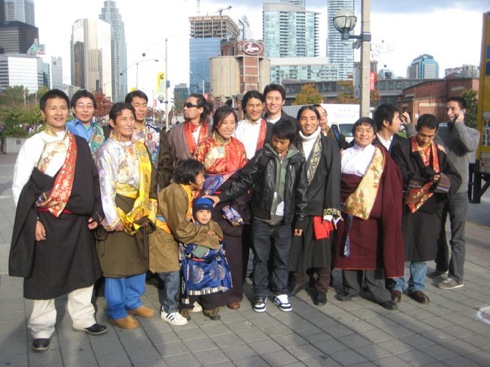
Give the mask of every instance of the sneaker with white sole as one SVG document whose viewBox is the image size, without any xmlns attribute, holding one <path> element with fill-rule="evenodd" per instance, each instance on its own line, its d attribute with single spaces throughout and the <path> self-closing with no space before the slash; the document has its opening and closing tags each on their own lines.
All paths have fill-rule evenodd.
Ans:
<svg viewBox="0 0 490 367">
<path fill-rule="evenodd" d="M 168 313 L 162 310 L 161 313 L 161 318 L 172 325 L 179 326 L 186 325 L 189 321 L 178 312 L 174 312 Z"/>
<path fill-rule="evenodd" d="M 462 282 L 458 282 L 452 278 L 449 278 L 449 277 L 445 279 L 437 284 L 437 287 L 441 289 L 455 289 L 460 288 L 464 286 L 464 283 Z"/>
<path fill-rule="evenodd" d="M 280 295 L 275 296 L 274 300 L 275 306 L 276 304 L 279 308 L 281 310 L 285 312 L 293 311 L 292 310 L 292 306 L 289 301 L 288 295 L 284 294 Z"/>
<path fill-rule="evenodd" d="M 253 306 L 253 310 L 256 312 L 265 312 L 266 310 L 266 306 L 267 298 L 265 297 L 259 296 L 254 299 Z"/>
</svg>

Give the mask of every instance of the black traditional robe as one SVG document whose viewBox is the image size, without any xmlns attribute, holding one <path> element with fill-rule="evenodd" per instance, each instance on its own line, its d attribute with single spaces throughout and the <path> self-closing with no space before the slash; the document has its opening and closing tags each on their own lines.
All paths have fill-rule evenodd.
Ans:
<svg viewBox="0 0 490 367">
<path fill-rule="evenodd" d="M 437 239 L 439 235 L 443 207 L 448 195 L 440 193 L 435 193 L 415 212 L 411 213 L 407 205 L 403 205 L 403 221 L 402 228 L 405 250 L 404 249 L 405 261 L 423 261 L 434 260 L 437 252 Z M 412 152 L 411 143 L 411 139 L 405 139 L 397 144 L 393 149 L 392 153 L 392 157 L 402 173 L 404 190 L 407 190 L 410 179 L 415 176 L 423 177 L 423 170 L 424 165 L 421 157 L 418 152 Z M 447 175 L 451 183 L 449 195 L 456 193 L 461 183 L 461 177 L 447 159 L 446 154 L 437 148 L 438 158 L 441 172 Z"/>
<path fill-rule="evenodd" d="M 9 275 L 24 277 L 24 297 L 30 299 L 51 299 L 81 288 L 91 286 L 102 275 L 95 247 L 95 239 L 92 231 L 88 230 L 88 220 L 95 212 L 102 213 L 98 174 L 86 141 L 82 138 L 75 136 L 78 151 L 71 195 L 65 209 L 69 214 L 64 212 L 57 218 L 49 212 L 37 211 L 34 205 L 40 194 L 49 190 L 53 187 L 56 177 L 51 177 L 34 168 L 31 176 L 21 192 L 16 211 L 9 262 Z M 36 217 L 39 217 L 46 230 L 46 241 L 35 242 Z"/>
<path fill-rule="evenodd" d="M 331 266 L 333 233 L 332 232 L 330 238 L 317 240 L 315 238 L 313 227 L 313 217 L 318 216 L 323 217 L 324 213 L 324 209 L 339 209 L 340 183 L 340 152 L 337 141 L 332 137 L 326 137 L 320 133 L 321 138 L 322 148 L 321 159 L 311 182 L 309 183 L 307 191 L 307 198 L 308 204 L 305 210 L 306 214 L 305 221 L 305 229 L 302 236 L 294 236 L 292 240 L 292 245 L 290 259 L 289 270 L 295 272 L 304 272 L 310 268 L 322 268 Z M 312 153 L 306 163 L 308 168 L 312 163 L 311 160 Z M 296 143 L 299 149 L 302 143 L 299 139 Z"/>
</svg>

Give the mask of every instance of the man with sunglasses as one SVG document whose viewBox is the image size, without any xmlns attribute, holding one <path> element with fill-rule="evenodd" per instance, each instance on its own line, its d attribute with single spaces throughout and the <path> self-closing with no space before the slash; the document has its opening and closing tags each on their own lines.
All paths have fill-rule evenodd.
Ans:
<svg viewBox="0 0 490 367">
<path fill-rule="evenodd" d="M 208 118 L 212 111 L 210 104 L 206 100 L 202 94 L 191 94 L 187 99 L 184 105 L 184 123 L 174 126 L 168 135 L 168 140 L 171 152 L 174 158 L 174 167 L 182 160 L 193 158 L 193 155 L 199 143 L 209 136 L 212 130 L 208 123 Z"/>
</svg>

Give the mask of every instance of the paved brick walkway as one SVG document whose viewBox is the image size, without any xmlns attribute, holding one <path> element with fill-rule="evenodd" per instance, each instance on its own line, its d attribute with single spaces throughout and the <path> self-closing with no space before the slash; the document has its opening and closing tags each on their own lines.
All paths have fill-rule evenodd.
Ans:
<svg viewBox="0 0 490 367">
<path fill-rule="evenodd" d="M 109 331 L 103 336 L 92 336 L 72 330 L 70 318 L 65 311 L 66 296 L 57 300 L 58 317 L 57 330 L 53 337 L 50 350 L 44 353 L 31 352 L 32 339 L 25 324 L 33 303 L 22 298 L 22 279 L 8 277 L 7 262 L 14 215 L 11 185 L 15 155 L 0 155 L 0 366 L 170 366 L 174 367 L 213 366 L 363 366 L 452 366 L 456 367 L 490 366 L 490 322 L 483 319 L 489 315 L 490 295 L 490 228 L 472 221 L 467 224 L 467 254 L 465 284 L 463 288 L 450 291 L 437 289 L 427 278 L 427 293 L 431 300 L 429 305 L 420 305 L 404 295 L 398 311 L 389 311 L 362 298 L 355 298 L 352 302 L 342 303 L 333 298 L 334 290 L 330 289 L 327 306 L 315 307 L 306 292 L 301 292 L 297 298 L 292 298 L 293 312 L 283 313 L 269 301 L 267 313 L 255 314 L 246 298 L 238 312 L 223 308 L 220 321 L 211 321 L 200 314 L 192 314 L 192 320 L 187 326 L 173 327 L 158 318 L 140 320 L 142 327 L 136 330 L 120 330 L 108 325 Z M 490 203 L 487 199 L 477 206 L 470 206 L 470 218 L 474 217 L 482 223 L 490 217 Z M 159 309 L 157 289 L 149 285 L 143 301 L 146 305 Z M 107 323 L 104 298 L 99 298 L 97 316 L 100 322 Z M 340 289 L 340 273 L 336 271 L 334 287 Z M 246 296 L 250 297 L 251 287 L 246 285 Z"/>
</svg>

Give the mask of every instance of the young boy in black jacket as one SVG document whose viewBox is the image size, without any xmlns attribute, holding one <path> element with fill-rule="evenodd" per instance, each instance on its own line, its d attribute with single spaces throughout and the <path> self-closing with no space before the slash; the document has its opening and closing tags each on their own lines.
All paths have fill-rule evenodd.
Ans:
<svg viewBox="0 0 490 367">
<path fill-rule="evenodd" d="M 275 123 L 272 129 L 272 139 L 271 144 L 266 144 L 242 170 L 239 178 L 232 185 L 217 196 L 209 196 L 216 204 L 222 201 L 229 201 L 253 189 L 250 204 L 253 217 L 252 230 L 254 261 L 253 279 L 254 283 L 253 309 L 257 312 L 265 312 L 269 293 L 268 274 L 268 261 L 272 245 L 274 248 L 274 262 L 272 278 L 275 285 L 276 292 L 274 303 L 283 311 L 291 311 L 292 307 L 289 301 L 288 278 L 288 267 L 294 224 L 294 236 L 301 236 L 303 231 L 304 211 L 307 204 L 306 194 L 307 184 L 305 162 L 303 157 L 292 143 L 297 135 L 297 125 L 290 120 L 282 119 Z"/>
</svg>

